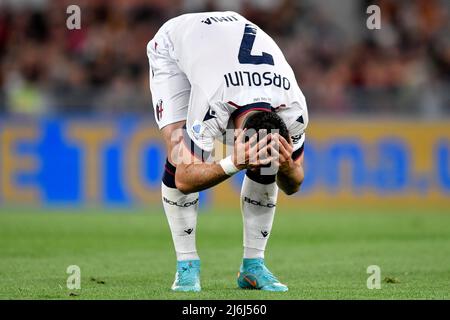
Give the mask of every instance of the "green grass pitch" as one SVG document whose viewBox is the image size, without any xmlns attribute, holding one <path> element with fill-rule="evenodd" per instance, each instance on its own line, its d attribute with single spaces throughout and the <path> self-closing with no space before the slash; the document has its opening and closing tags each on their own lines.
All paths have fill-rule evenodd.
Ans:
<svg viewBox="0 0 450 320">
<path fill-rule="evenodd" d="M 252 290 L 239 290 L 236 285 L 236 277 L 242 254 L 242 224 L 239 210 L 211 210 L 200 215 L 197 233 L 199 253 L 202 259 L 202 293 L 176 293 L 169 291 L 175 273 L 175 257 L 165 216 L 160 209 L 150 209 L 132 213 L 115 211 L 106 213 L 98 209 L 81 212 L 71 211 L 63 213 L 39 211 L 17 212 L 4 209 L 0 210 L 0 299 L 450 299 L 450 213 L 443 210 L 395 209 L 378 211 L 374 209 L 331 210 L 303 208 L 297 212 L 280 208 L 277 214 L 266 254 L 267 265 L 278 278 L 289 286 L 288 293 L 271 293 Z M 69 290 L 66 286 L 66 267 L 77 264 L 81 269 L 81 290 Z M 368 275 L 365 271 L 369 265 L 381 266 L 381 290 L 369 290 L 366 286 Z"/>
</svg>

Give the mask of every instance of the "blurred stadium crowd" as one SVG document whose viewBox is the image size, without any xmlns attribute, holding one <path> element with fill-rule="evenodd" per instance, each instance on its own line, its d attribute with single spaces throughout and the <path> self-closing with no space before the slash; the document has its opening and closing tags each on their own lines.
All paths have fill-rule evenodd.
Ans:
<svg viewBox="0 0 450 320">
<path fill-rule="evenodd" d="M 185 12 L 223 10 L 231 3 L 230 8 L 239 12 L 260 26 L 276 40 L 294 69 L 299 83 L 306 96 L 311 113 L 331 115 L 363 114 L 392 116 L 401 115 L 428 117 L 441 117 L 450 113 L 450 17 L 448 0 L 391 0 L 369 1 L 352 0 L 354 10 L 351 21 L 357 30 L 350 34 L 333 17 L 333 12 L 310 1 L 294 0 L 261 1 L 143 0 L 124 1 L 102 0 L 55 1 L 45 0 L 0 0 L 0 114 L 93 113 L 110 114 L 152 113 L 151 100 L 148 85 L 148 63 L 145 50 L 147 43 L 166 19 Z M 366 7 L 371 4 L 379 4 L 382 15 L 382 30 L 368 30 L 366 26 Z M 69 31 L 66 26 L 66 7 L 71 4 L 78 4 L 81 9 L 82 29 Z"/>
</svg>

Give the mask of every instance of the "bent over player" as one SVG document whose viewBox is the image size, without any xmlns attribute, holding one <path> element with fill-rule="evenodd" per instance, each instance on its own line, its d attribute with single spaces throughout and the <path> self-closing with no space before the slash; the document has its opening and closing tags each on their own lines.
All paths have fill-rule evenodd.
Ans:
<svg viewBox="0 0 450 320">
<path fill-rule="evenodd" d="M 279 48 L 270 36 L 236 12 L 206 12 L 181 15 L 166 22 L 147 46 L 150 69 L 150 86 L 156 119 L 164 140 L 168 156 L 162 181 L 162 201 L 172 235 L 177 258 L 177 269 L 172 291 L 200 291 L 200 260 L 197 253 L 195 240 L 199 191 L 215 186 L 240 170 L 246 170 L 241 192 L 241 206 L 244 228 L 244 254 L 237 281 L 239 287 L 275 291 L 288 291 L 287 286 L 279 282 L 264 264 L 264 252 L 272 227 L 279 188 L 289 195 L 297 192 L 303 180 L 303 147 L 308 117 L 305 99 L 297 83 L 293 72 Z M 214 141 L 222 136 L 230 128 L 237 132 L 233 142 L 233 153 L 218 162 L 207 161 L 214 149 Z M 277 170 L 272 174 L 263 174 L 262 168 L 275 163 Z M 246 130 L 256 130 L 251 139 L 244 139 Z M 264 130 L 276 130 L 276 133 L 263 135 Z M 251 153 L 256 152 L 256 161 L 251 161 Z"/>
</svg>

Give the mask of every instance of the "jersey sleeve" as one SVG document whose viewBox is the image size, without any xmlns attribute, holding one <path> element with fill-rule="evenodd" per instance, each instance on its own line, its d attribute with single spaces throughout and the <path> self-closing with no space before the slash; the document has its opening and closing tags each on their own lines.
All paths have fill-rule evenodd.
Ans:
<svg viewBox="0 0 450 320">
<path fill-rule="evenodd" d="M 294 108 L 295 112 L 291 115 L 294 120 L 288 127 L 288 129 L 293 145 L 293 152 L 292 156 L 293 160 L 296 160 L 303 154 L 306 135 L 306 127 L 307 129 L 309 119 L 307 109 L 305 108 Z"/>
<path fill-rule="evenodd" d="M 230 115 L 228 108 L 223 104 L 218 102 L 214 103 L 210 103 L 201 89 L 197 86 L 193 86 L 191 94 L 191 99 L 186 124 L 184 139 L 186 145 L 190 150 L 192 154 L 202 161 L 206 161 L 212 155 L 216 138 L 218 138 L 222 136 L 226 129 Z"/>
</svg>

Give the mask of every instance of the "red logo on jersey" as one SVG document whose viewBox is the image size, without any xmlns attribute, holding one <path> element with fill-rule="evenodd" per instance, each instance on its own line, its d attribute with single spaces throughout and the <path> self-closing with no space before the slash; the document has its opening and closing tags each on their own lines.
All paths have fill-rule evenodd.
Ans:
<svg viewBox="0 0 450 320">
<path fill-rule="evenodd" d="M 156 116 L 158 121 L 160 121 L 162 117 L 163 113 L 163 101 L 160 99 L 157 104 L 156 107 Z"/>
</svg>

